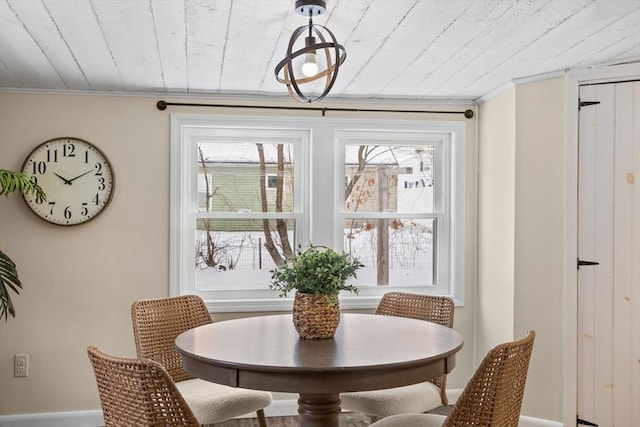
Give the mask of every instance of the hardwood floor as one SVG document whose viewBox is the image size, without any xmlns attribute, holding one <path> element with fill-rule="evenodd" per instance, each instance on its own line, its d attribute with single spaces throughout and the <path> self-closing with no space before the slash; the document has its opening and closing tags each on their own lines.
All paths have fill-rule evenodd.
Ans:
<svg viewBox="0 0 640 427">
<path fill-rule="evenodd" d="M 354 413 L 342 413 L 340 416 L 340 427 L 364 427 L 369 426 L 369 420 L 367 416 Z M 267 417 L 267 423 L 268 427 L 298 427 L 298 423 L 297 416 L 286 416 L 284 417 Z M 239 419 L 231 420 L 220 423 L 216 423 L 214 427 L 258 427 L 259 425 L 256 418 L 247 418 L 245 419 Z"/>
<path fill-rule="evenodd" d="M 369 419 L 367 416 L 357 413 L 345 412 L 340 415 L 340 427 L 365 427 L 369 426 Z M 298 427 L 297 416 L 287 416 L 285 417 L 267 417 L 267 423 L 268 427 Z M 215 424 L 215 427 L 258 427 L 259 425 L 256 418 L 245 418 L 243 419 L 237 419 Z M 450 412 L 453 406 L 438 407 L 429 413 L 432 413 L 446 415 Z"/>
</svg>

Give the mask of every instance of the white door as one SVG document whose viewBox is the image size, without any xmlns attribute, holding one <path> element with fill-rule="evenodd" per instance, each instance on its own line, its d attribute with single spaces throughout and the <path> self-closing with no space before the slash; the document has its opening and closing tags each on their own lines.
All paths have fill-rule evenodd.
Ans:
<svg viewBox="0 0 640 427">
<path fill-rule="evenodd" d="M 578 385 L 578 418 L 599 427 L 629 427 L 640 426 L 640 82 L 627 82 L 580 86 L 580 101 L 600 102 L 594 105 L 582 106 L 579 114 L 578 251 L 579 260 L 597 262 L 597 265 L 581 265 L 578 271 Z"/>
</svg>

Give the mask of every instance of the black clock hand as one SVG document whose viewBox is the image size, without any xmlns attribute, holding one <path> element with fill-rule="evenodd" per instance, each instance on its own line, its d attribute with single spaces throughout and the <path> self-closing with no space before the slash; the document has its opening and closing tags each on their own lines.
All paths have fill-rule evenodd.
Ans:
<svg viewBox="0 0 640 427">
<path fill-rule="evenodd" d="M 93 170 L 94 169 L 90 170 L 69 180 L 68 183 L 71 184 L 72 184 L 73 181 L 79 178 L 92 172 Z"/>
<path fill-rule="evenodd" d="M 71 181 L 54 172 L 55 175 L 64 181 L 64 184 L 71 185 Z"/>
</svg>

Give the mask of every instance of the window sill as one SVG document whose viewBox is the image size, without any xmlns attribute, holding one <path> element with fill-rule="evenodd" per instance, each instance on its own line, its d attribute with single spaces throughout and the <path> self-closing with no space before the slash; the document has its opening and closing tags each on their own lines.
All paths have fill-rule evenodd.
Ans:
<svg viewBox="0 0 640 427">
<path fill-rule="evenodd" d="M 210 312 L 215 313 L 232 313 L 255 312 L 291 312 L 293 305 L 293 293 L 290 296 L 281 298 L 277 297 L 273 298 L 241 298 L 209 299 L 204 297 L 207 306 Z M 404 288 L 390 287 L 384 289 L 384 292 L 379 292 L 369 295 L 351 296 L 353 295 L 340 295 L 339 300 L 341 309 L 350 310 L 362 310 L 375 309 L 377 306 L 383 293 L 395 291 L 402 292 L 425 293 L 424 288 L 420 289 L 410 289 Z M 456 308 L 464 305 L 464 303 L 453 296 Z"/>
</svg>

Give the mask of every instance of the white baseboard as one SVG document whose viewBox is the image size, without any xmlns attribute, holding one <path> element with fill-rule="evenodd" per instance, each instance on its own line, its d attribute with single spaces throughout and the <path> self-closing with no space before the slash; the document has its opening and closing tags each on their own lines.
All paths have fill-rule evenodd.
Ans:
<svg viewBox="0 0 640 427">
<path fill-rule="evenodd" d="M 0 416 L 0 427 L 96 427 L 105 425 L 101 409 L 86 411 L 60 412 L 12 415 Z"/>
<path fill-rule="evenodd" d="M 563 427 L 564 424 L 560 422 L 547 420 L 545 419 L 534 418 L 526 416 L 520 416 L 519 427 Z"/>
<path fill-rule="evenodd" d="M 62 412 L 0 416 L 0 427 L 96 427 L 104 425 L 101 409 L 88 411 Z M 297 415 L 297 399 L 282 399 L 274 400 L 265 410 L 265 415 L 268 417 Z M 520 419 L 519 427 L 562 427 L 563 423 L 536 418 L 521 416 Z M 448 399 L 450 404 L 454 404 L 463 390 L 447 390 Z"/>
<path fill-rule="evenodd" d="M 97 427 L 105 425 L 101 410 L 92 410 L 90 411 L 82 411 L 10 415 L 0 416 L 0 427 Z M 297 399 L 291 399 L 289 400 L 274 400 L 270 406 L 265 409 L 265 416 L 270 417 L 297 415 Z M 248 413 L 247 417 L 253 416 Z"/>
</svg>

